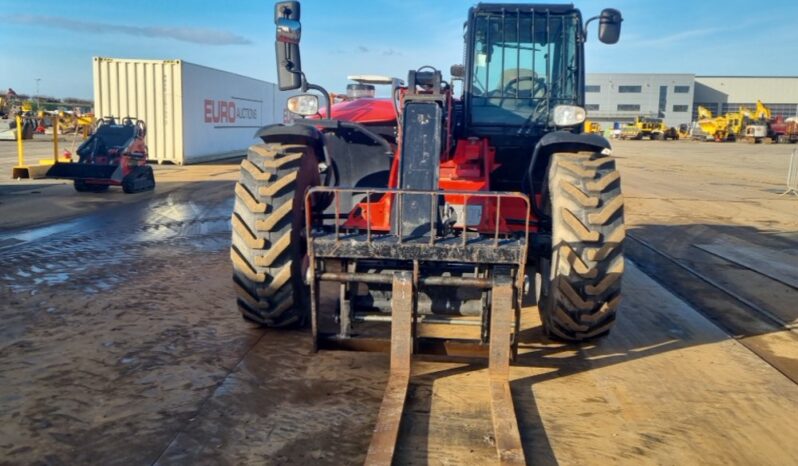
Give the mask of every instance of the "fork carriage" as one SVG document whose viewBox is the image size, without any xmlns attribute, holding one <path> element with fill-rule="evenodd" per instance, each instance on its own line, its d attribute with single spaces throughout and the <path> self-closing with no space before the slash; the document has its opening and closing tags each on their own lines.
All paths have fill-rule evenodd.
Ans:
<svg viewBox="0 0 798 466">
<path fill-rule="evenodd" d="M 305 198 L 306 230 L 309 260 L 307 274 L 311 298 L 311 322 L 314 348 L 389 351 L 391 356 L 389 380 L 365 464 L 391 464 L 410 379 L 412 354 L 444 355 L 469 361 L 479 357 L 488 361 L 490 381 L 489 385 L 495 435 L 499 457 L 509 462 L 524 463 L 524 456 L 509 387 L 509 362 L 517 353 L 521 304 L 525 280 L 524 272 L 529 236 L 529 216 L 522 224 L 511 227 L 502 220 L 502 200 L 522 203 L 529 210 L 528 197 L 515 193 L 430 191 L 383 189 L 363 190 L 315 187 L 308 190 Z M 351 217 L 341 215 L 339 198 L 359 192 L 369 200 L 377 195 L 389 200 L 397 218 L 392 231 L 372 231 L 368 221 L 365 229 L 351 227 Z M 442 198 L 463 195 L 464 213 L 472 205 L 481 205 L 483 212 L 496 210 L 492 233 L 470 227 L 467 213 L 460 228 L 446 228 L 439 215 Z M 429 207 L 429 223 L 424 226 L 411 221 L 412 233 L 406 234 L 408 224 L 400 216 L 408 202 Z M 331 315 L 323 313 L 320 305 L 321 285 L 325 281 L 339 283 L 338 303 Z M 318 197 L 330 202 L 333 213 L 325 215 L 314 209 L 313 201 Z"/>
<path fill-rule="evenodd" d="M 520 225 L 509 226 L 502 219 L 502 199 L 507 206 L 510 200 L 529 206 L 527 197 L 518 193 L 468 192 L 313 187 L 306 194 L 306 233 L 308 248 L 307 278 L 311 295 L 311 324 L 315 348 L 341 345 L 352 347 L 357 345 L 343 341 L 354 339 L 368 339 L 372 344 L 381 339 L 375 323 L 391 321 L 394 276 L 408 272 L 413 291 L 412 312 L 416 350 L 436 346 L 427 341 L 449 333 L 436 332 L 434 326 L 460 326 L 456 340 L 470 342 L 477 347 L 489 343 L 493 287 L 496 280 L 510 281 L 513 293 L 511 310 L 512 334 L 516 334 L 518 326 L 529 235 L 528 218 Z M 377 195 L 389 199 L 398 213 L 410 202 L 429 207 L 429 224 L 407 233 L 408 222 L 397 221 L 393 231 L 374 231 L 367 221 L 364 228 L 353 228 L 351 218 L 341 214 L 340 198 L 359 193 L 370 199 Z M 465 206 L 490 206 L 496 213 L 491 233 L 474 228 L 446 228 L 437 214 L 445 204 L 445 196 L 465 196 Z M 319 304 L 320 286 L 323 281 L 339 283 L 338 303 L 331 315 L 323 315 Z M 328 214 L 318 213 L 313 201 L 319 198 L 326 199 Z M 472 221 L 466 214 L 461 223 L 467 225 Z"/>
</svg>

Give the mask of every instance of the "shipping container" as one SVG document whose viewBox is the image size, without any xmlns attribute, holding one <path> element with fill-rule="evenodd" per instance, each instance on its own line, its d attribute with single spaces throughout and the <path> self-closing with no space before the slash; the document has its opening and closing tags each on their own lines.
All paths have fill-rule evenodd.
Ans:
<svg viewBox="0 0 798 466">
<path fill-rule="evenodd" d="M 134 117 L 145 121 L 147 128 L 146 140 L 151 159 L 161 163 L 187 164 L 220 159 L 243 154 L 248 146 L 257 142 L 253 134 L 262 126 L 283 121 L 285 102 L 290 93 L 280 92 L 275 84 L 178 60 L 146 60 L 93 57 L 94 106 L 96 116 Z"/>
</svg>

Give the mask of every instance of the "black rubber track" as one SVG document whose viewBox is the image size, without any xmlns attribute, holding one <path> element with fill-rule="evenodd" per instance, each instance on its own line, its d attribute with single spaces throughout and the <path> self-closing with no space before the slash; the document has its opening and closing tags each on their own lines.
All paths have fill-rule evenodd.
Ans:
<svg viewBox="0 0 798 466">
<path fill-rule="evenodd" d="M 130 194 L 148 191 L 155 189 L 155 181 L 153 171 L 151 166 L 145 165 L 143 166 L 135 167 L 122 181 L 122 188 L 125 193 Z"/>
<path fill-rule="evenodd" d="M 548 170 L 550 210 L 552 218 L 552 256 L 550 262 L 545 261 L 542 267 L 543 281 L 539 307 L 545 330 L 551 336 L 570 341 L 581 341 L 606 334 L 613 325 L 620 299 L 621 281 L 624 265 L 622 246 L 625 235 L 623 207 L 619 173 L 612 158 L 602 153 L 559 153 L 553 155 Z"/>
</svg>

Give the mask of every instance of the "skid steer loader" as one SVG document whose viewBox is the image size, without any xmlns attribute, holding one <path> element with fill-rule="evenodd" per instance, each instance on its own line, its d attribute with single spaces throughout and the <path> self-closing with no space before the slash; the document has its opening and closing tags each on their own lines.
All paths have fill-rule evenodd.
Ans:
<svg viewBox="0 0 798 466">
<path fill-rule="evenodd" d="M 480 4 L 469 10 L 465 33 L 465 64 L 451 67 L 452 80 L 463 80 L 463 94 L 456 96 L 441 71 L 428 66 L 409 71 L 407 80 L 385 79 L 392 84 L 391 98 L 363 98 L 332 105 L 327 90 L 308 82 L 302 70 L 299 46 L 301 31 L 299 2 L 289 1 L 275 4 L 277 73 L 280 89 L 304 92 L 288 100 L 288 110 L 299 117 L 291 125 L 268 125 L 256 133 L 264 142 L 250 148 L 236 188 L 231 252 L 238 307 L 245 317 L 272 328 L 310 324 L 314 349 L 383 350 L 391 353 L 390 378 L 367 457 L 368 464 L 391 464 L 414 354 L 482 356 L 487 359 L 496 445 L 500 462 L 525 462 L 508 383 L 508 367 L 517 350 L 522 297 L 534 288 L 545 332 L 552 337 L 577 342 L 606 334 L 614 324 L 620 296 L 624 223 L 620 178 L 607 140 L 597 134 L 584 134 L 584 44 L 588 24 L 598 20 L 598 38 L 609 45 L 618 42 L 622 18 L 619 11 L 610 8 L 586 22 L 572 5 Z M 337 290 L 334 307 L 321 297 L 323 282 Z"/>
<path fill-rule="evenodd" d="M 107 191 L 110 186 L 121 186 L 124 193 L 128 194 L 154 190 L 155 180 L 152 168 L 147 164 L 148 150 L 145 142 L 146 126 L 142 120 L 126 117 L 119 122 L 113 117 L 106 117 L 97 121 L 95 129 L 90 137 L 77 148 L 78 161 L 56 162 L 48 170 L 43 178 L 73 180 L 75 191 L 97 193 Z"/>
</svg>

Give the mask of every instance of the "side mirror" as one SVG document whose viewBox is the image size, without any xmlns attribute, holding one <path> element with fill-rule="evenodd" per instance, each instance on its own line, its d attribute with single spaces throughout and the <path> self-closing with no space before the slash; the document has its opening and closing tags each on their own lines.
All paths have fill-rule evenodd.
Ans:
<svg viewBox="0 0 798 466">
<path fill-rule="evenodd" d="M 601 11 L 599 18 L 599 27 L 598 34 L 600 42 L 607 44 L 614 44 L 618 42 L 621 30 L 621 24 L 623 20 L 620 10 L 608 8 Z"/>
<path fill-rule="evenodd" d="M 277 66 L 278 86 L 281 91 L 293 90 L 302 87 L 301 62 L 299 44 L 301 36 L 300 9 L 299 1 L 285 1 L 276 3 L 275 8 L 276 39 L 275 44 L 275 51 Z"/>
<path fill-rule="evenodd" d="M 465 76 L 465 69 L 464 65 L 460 64 L 454 64 L 456 65 L 451 65 L 450 69 L 450 73 L 453 78 L 464 78 Z"/>
</svg>

